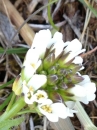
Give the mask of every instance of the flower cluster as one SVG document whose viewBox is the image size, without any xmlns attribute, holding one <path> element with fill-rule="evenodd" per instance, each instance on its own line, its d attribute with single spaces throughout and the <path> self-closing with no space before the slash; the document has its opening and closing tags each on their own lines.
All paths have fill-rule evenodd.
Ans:
<svg viewBox="0 0 97 130">
<path fill-rule="evenodd" d="M 40 112 L 41 113 L 46 116 L 49 120 L 53 122 L 57 122 L 59 117 L 64 119 L 68 116 L 72 117 L 75 112 L 75 111 L 65 106 L 65 102 L 68 101 L 75 101 L 77 100 L 87 104 L 91 101 L 95 99 L 95 94 L 96 88 L 95 84 L 91 82 L 89 76 L 87 75 L 82 75 L 78 72 L 84 68 L 82 64 L 83 60 L 79 55 L 85 51 L 85 49 L 82 49 L 82 44 L 76 39 L 70 42 L 69 41 L 64 43 L 62 39 L 62 35 L 60 32 L 56 32 L 52 38 L 52 36 L 50 30 L 42 30 L 37 33 L 36 34 L 31 47 L 26 54 L 22 69 L 20 74 L 16 79 L 13 85 L 13 91 L 14 91 L 16 95 L 21 95 L 23 92 L 25 102 L 28 104 L 32 105 L 35 103 L 36 107 Z"/>
</svg>

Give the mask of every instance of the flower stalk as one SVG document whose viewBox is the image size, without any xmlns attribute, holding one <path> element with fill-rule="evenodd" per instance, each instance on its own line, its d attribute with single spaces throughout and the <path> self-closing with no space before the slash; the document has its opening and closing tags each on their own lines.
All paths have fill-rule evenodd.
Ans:
<svg viewBox="0 0 97 130">
<path fill-rule="evenodd" d="M 20 110 L 26 106 L 26 104 L 23 97 L 20 97 L 11 108 L 8 112 L 8 110 L 4 112 L 5 113 L 1 115 L 0 118 L 0 122 L 14 117 L 18 115 L 17 114 Z"/>
<path fill-rule="evenodd" d="M 95 127 L 89 117 L 86 113 L 85 111 L 80 103 L 80 102 L 77 101 L 75 104 L 74 109 L 78 112 L 76 114 L 81 123 L 85 130 L 97 130 L 97 127 Z"/>
<path fill-rule="evenodd" d="M 51 127 L 55 130 L 75 130 L 75 129 L 71 122 L 70 118 L 68 118 L 64 119 L 64 120 L 60 118 L 59 121 L 54 123 L 50 122 Z"/>
</svg>

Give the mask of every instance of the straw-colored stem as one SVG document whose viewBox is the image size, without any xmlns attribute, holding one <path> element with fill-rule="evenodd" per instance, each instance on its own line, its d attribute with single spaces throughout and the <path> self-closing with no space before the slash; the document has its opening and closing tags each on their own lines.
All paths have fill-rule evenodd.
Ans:
<svg viewBox="0 0 97 130">
<path fill-rule="evenodd" d="M 69 117 L 65 119 L 61 119 L 61 117 L 58 122 L 55 123 L 51 122 L 50 123 L 51 127 L 55 130 L 75 130 L 74 127 L 71 122 L 70 118 Z"/>
<path fill-rule="evenodd" d="M 21 26 L 24 21 L 24 20 L 16 9 L 11 3 L 9 0 L 0 0 L 0 11 L 1 11 L 7 15 L 10 19 L 12 23 L 16 26 L 17 29 Z M 27 25 L 29 24 L 25 24 L 22 28 L 21 27 L 20 34 L 25 41 L 29 46 L 31 46 L 34 36 L 34 31 Z"/>
</svg>

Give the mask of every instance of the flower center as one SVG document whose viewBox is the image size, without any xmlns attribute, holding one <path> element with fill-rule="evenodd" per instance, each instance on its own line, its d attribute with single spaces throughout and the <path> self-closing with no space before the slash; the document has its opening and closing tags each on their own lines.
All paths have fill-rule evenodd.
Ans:
<svg viewBox="0 0 97 130">
<path fill-rule="evenodd" d="M 32 86 L 30 86 L 29 89 L 30 92 L 34 92 L 34 90 Z"/>
<path fill-rule="evenodd" d="M 37 96 L 37 100 L 39 100 L 41 98 L 45 98 L 43 94 L 38 94 Z"/>
<path fill-rule="evenodd" d="M 31 65 L 35 70 L 36 66 L 33 62 Z"/>
<path fill-rule="evenodd" d="M 41 108 L 47 112 L 50 113 L 52 113 L 52 108 L 51 107 L 47 105 L 43 105 Z"/>
<path fill-rule="evenodd" d="M 28 92 L 27 95 L 28 98 L 30 99 L 32 96 L 30 92 Z"/>
<path fill-rule="evenodd" d="M 32 86 L 29 87 L 29 92 L 27 93 L 27 97 L 30 99 L 31 98 L 34 91 L 34 90 Z"/>
</svg>

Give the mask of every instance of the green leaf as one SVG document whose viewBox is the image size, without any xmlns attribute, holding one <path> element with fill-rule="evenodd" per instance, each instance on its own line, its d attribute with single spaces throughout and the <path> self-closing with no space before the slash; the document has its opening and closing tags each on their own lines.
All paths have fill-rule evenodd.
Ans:
<svg viewBox="0 0 97 130">
<path fill-rule="evenodd" d="M 96 17 L 97 17 L 97 10 L 96 10 L 91 6 L 87 0 L 79 0 L 83 5 L 87 6 Z"/>
<path fill-rule="evenodd" d="M 13 119 L 11 120 L 7 120 L 0 122 L 0 130 L 7 130 L 12 127 L 14 126 L 18 126 L 20 124 L 24 121 L 24 117 L 20 117 L 20 118 Z"/>
<path fill-rule="evenodd" d="M 1 89 L 13 83 L 15 79 L 13 79 L 4 84 L 0 86 L 0 90 Z"/>
<path fill-rule="evenodd" d="M 8 54 L 15 54 L 26 53 L 28 49 L 26 48 L 10 48 L 12 49 L 8 49 L 6 52 Z M 5 51 L 4 49 L 0 47 L 0 53 L 4 53 Z"/>
<path fill-rule="evenodd" d="M 7 106 L 12 97 L 12 92 L 6 99 L 0 106 L 0 111 L 2 111 L 5 106 Z"/>
</svg>

